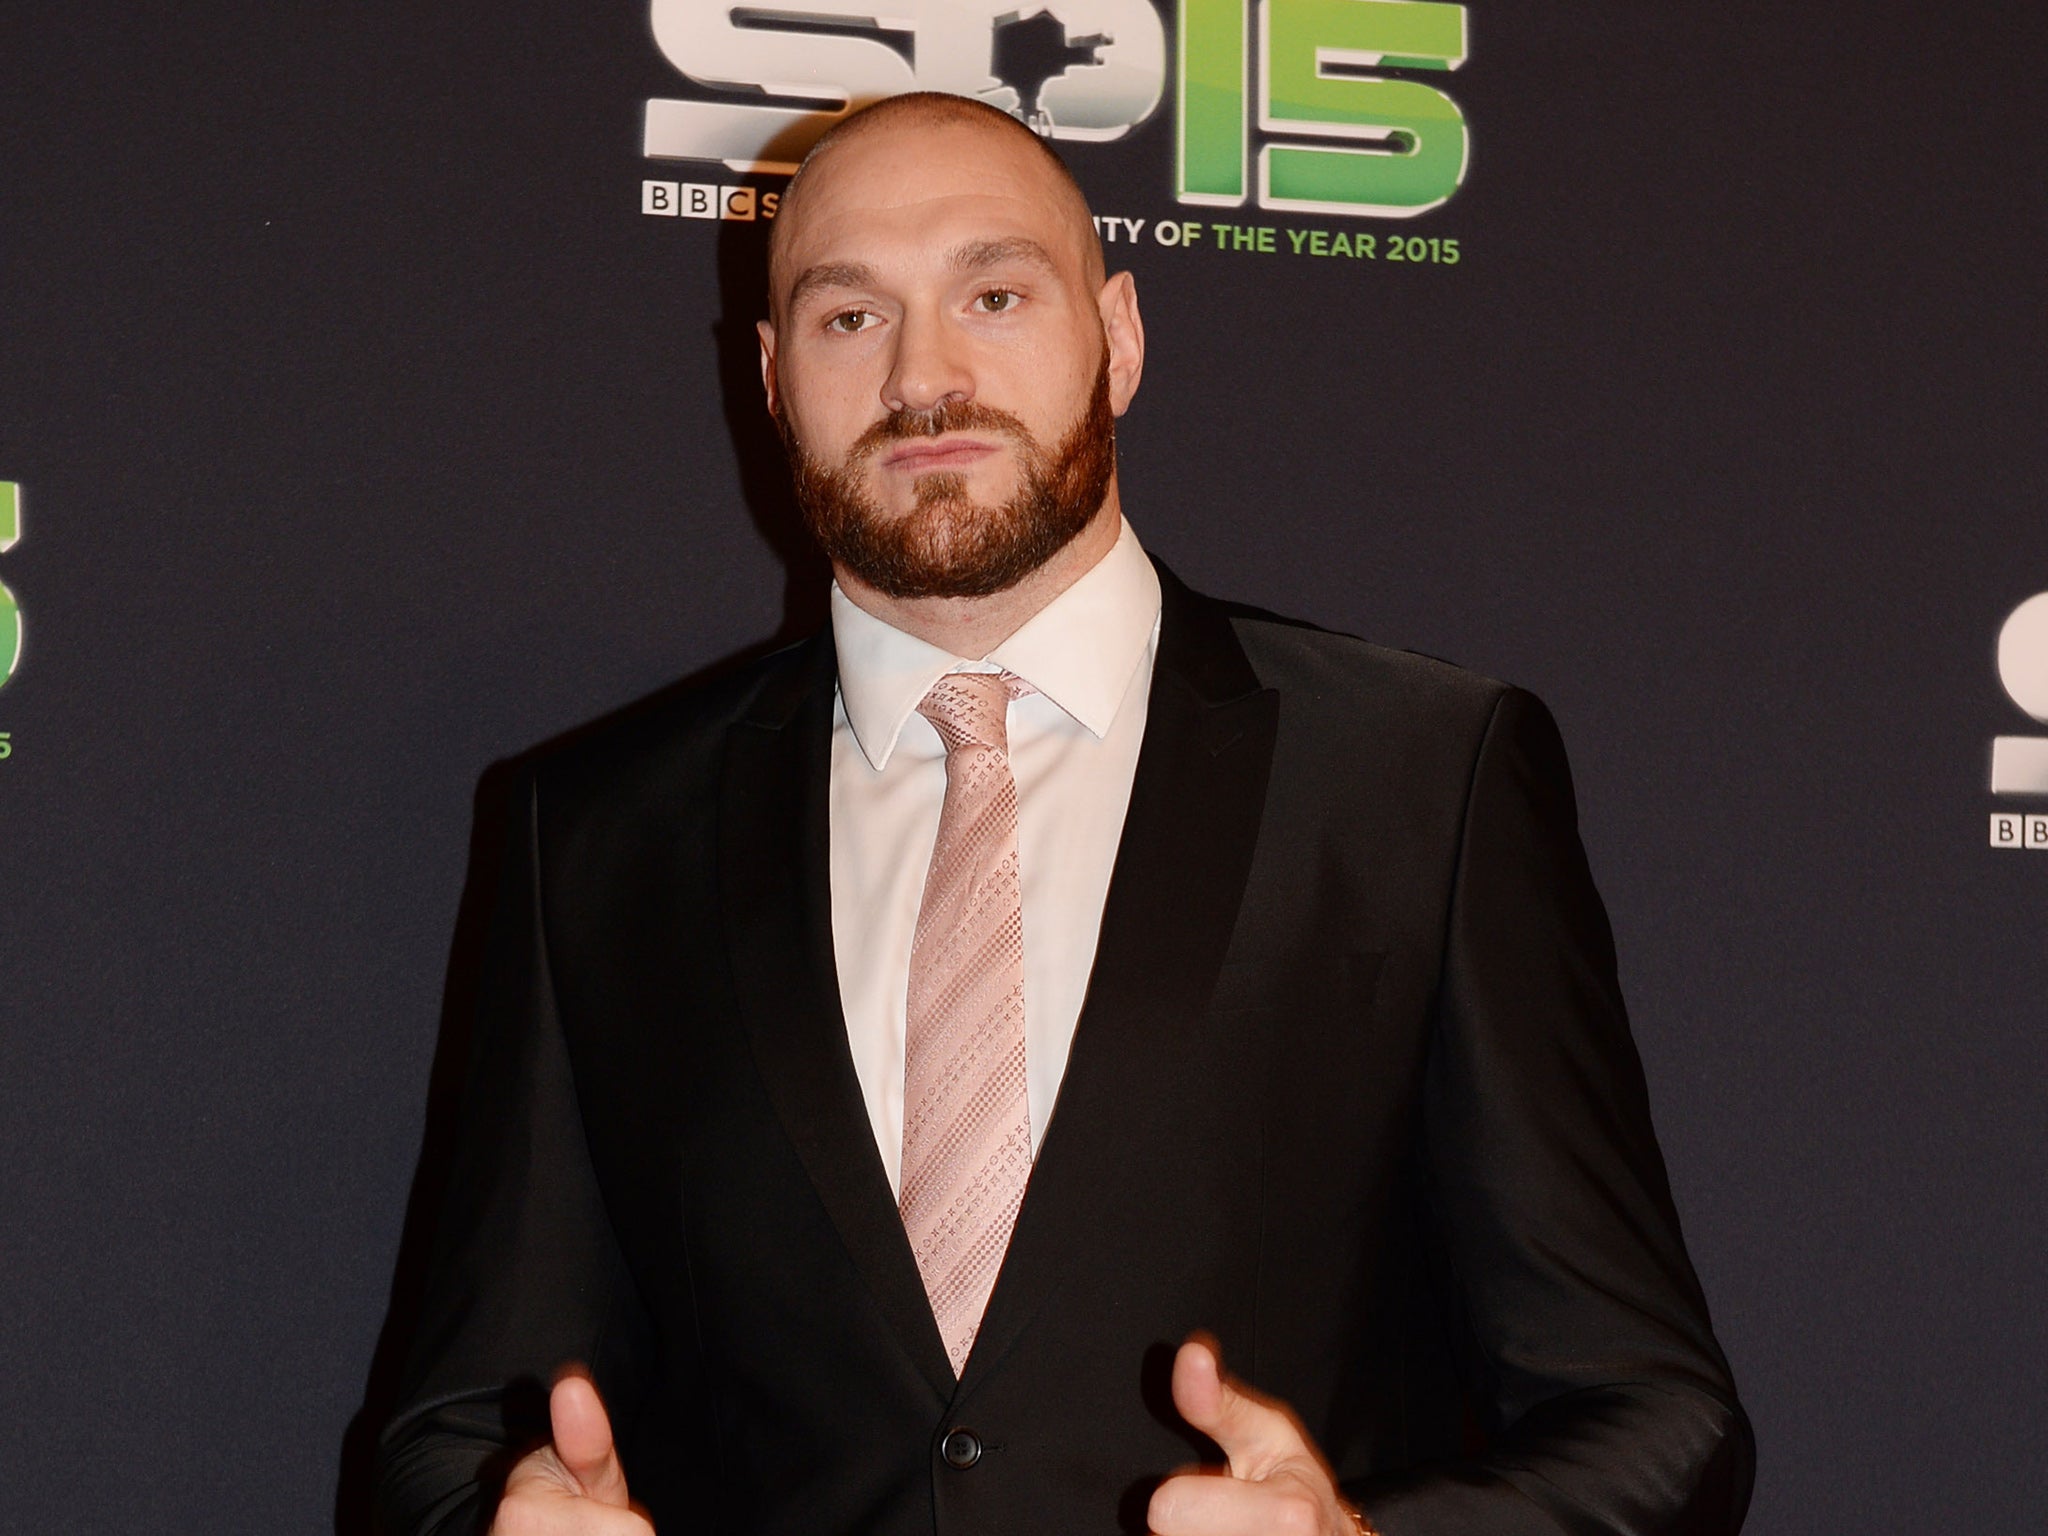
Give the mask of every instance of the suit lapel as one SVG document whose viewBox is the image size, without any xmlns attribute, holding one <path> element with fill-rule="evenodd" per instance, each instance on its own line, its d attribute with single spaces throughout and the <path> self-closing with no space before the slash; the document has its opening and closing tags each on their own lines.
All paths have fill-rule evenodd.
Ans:
<svg viewBox="0 0 2048 1536">
<path fill-rule="evenodd" d="M 963 1396 L 993 1369 L 1076 1260 L 1100 1245 L 1120 1142 L 1143 1132 L 1143 1117 L 1181 1073 L 1200 1069 L 1186 1050 L 1188 1025 L 1204 1011 L 1234 925 L 1259 831 L 1277 724 L 1277 694 L 1261 688 L 1221 605 L 1193 595 L 1162 567 L 1163 611 L 1145 732 L 1104 915 L 1094 969 L 1056 1104 L 991 1302 L 961 1383 Z"/>
<path fill-rule="evenodd" d="M 741 1008 L 756 1061 L 776 1110 L 842 1240 L 904 1348 L 942 1399 L 953 1395 L 954 1379 L 880 1160 L 852 1061 L 839 997 L 831 928 L 829 778 L 835 671 L 829 630 L 814 637 L 728 734 L 719 813 L 719 870 L 724 922 Z"/>
</svg>

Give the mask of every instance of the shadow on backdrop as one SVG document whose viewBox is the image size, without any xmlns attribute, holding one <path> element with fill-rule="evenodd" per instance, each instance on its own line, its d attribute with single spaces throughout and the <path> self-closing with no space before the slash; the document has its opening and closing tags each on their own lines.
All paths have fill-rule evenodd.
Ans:
<svg viewBox="0 0 2048 1536">
<path fill-rule="evenodd" d="M 765 223 L 734 220 L 721 225 L 718 247 L 720 314 L 709 329 L 744 510 L 784 568 L 783 619 L 775 632 L 643 698 L 486 768 L 475 792 L 467 870 L 446 966 L 438 1036 L 426 1087 L 423 1135 L 409 1195 L 386 1312 L 366 1379 L 363 1400 L 343 1435 L 333 1519 L 335 1536 L 365 1536 L 375 1530 L 376 1439 L 399 1406 L 453 1153 L 471 1051 L 485 942 L 502 863 L 512 790 L 532 762 L 617 721 L 658 708 L 679 695 L 814 632 L 826 620 L 829 568 L 800 525 L 779 438 L 764 405 L 755 322 L 765 310 Z M 537 1440 L 546 1433 L 545 1395 L 529 1389 L 515 1418 Z"/>
</svg>

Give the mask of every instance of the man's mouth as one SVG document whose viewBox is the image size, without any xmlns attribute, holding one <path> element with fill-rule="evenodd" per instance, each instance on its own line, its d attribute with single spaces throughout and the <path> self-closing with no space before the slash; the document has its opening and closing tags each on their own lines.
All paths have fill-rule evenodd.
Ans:
<svg viewBox="0 0 2048 1536">
<path fill-rule="evenodd" d="M 882 456 L 881 468 L 911 475 L 963 470 L 998 452 L 999 444 L 972 437 L 946 435 L 935 438 L 922 438 L 898 442 Z"/>
</svg>

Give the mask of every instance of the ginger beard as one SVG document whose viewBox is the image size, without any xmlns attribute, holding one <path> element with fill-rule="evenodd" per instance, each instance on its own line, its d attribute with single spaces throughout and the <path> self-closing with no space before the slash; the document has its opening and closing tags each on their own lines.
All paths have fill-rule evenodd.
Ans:
<svg viewBox="0 0 2048 1536">
<path fill-rule="evenodd" d="M 830 560 L 893 599 L 983 597 L 1006 590 L 1047 562 L 1086 527 L 1103 503 L 1116 458 L 1106 348 L 1089 401 L 1051 455 L 1020 420 L 1006 411 L 968 401 L 947 401 L 927 411 L 897 410 L 868 428 L 853 444 L 841 466 L 826 466 L 805 448 L 780 410 L 775 417 L 791 462 L 795 493 L 804 522 Z M 899 517 L 886 513 L 863 483 L 869 459 L 890 443 L 952 431 L 993 432 L 1009 438 L 1018 460 L 1019 484 L 1013 495 L 998 506 L 975 502 L 966 492 L 964 475 L 946 470 L 921 476 L 914 482 L 914 506 Z"/>
</svg>

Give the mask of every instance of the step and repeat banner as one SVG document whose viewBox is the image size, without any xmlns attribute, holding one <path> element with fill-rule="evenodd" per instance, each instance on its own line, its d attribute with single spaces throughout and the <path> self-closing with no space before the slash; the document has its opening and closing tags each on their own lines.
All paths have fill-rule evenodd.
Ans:
<svg viewBox="0 0 2048 1536">
<path fill-rule="evenodd" d="M 2048 1407 L 2048 1044 L 2048 468 L 2039 105 L 2048 23 L 1883 1 L 1849 10 L 1373 0 L 910 0 L 879 16 L 858 0 L 370 0 L 351 6 L 74 2 L 0 17 L 0 1525 L 19 1530 L 366 1531 L 369 1440 L 394 1391 L 463 1045 L 485 848 L 509 761 L 584 722 L 818 623 L 823 577 L 796 526 L 754 356 L 763 246 L 794 158 L 846 104 L 919 87 L 980 97 L 1048 134 L 1089 192 L 1110 264 L 1134 272 L 1151 344 L 1144 387 L 1120 431 L 1127 510 L 1148 545 L 1193 585 L 1513 679 L 1546 697 L 1564 726 L 1682 1217 L 1761 1444 L 1754 1532 L 2036 1528 Z"/>
</svg>

